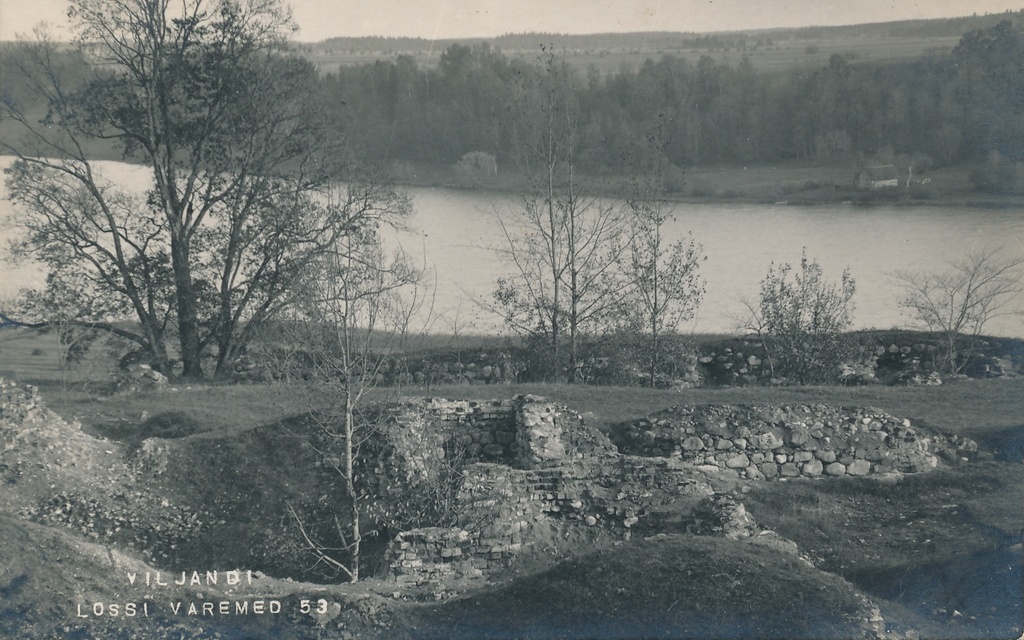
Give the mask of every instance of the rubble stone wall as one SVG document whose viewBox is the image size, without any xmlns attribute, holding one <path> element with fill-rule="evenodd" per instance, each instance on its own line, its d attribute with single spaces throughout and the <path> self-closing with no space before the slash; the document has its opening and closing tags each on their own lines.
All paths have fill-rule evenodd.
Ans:
<svg viewBox="0 0 1024 640">
<path fill-rule="evenodd" d="M 971 457 L 977 450 L 977 444 L 967 439 L 937 435 L 914 427 L 909 420 L 895 417 L 873 409 L 808 405 L 793 407 L 684 406 L 675 407 L 640 420 L 616 437 L 619 449 L 630 454 L 676 458 L 692 464 L 734 470 L 743 478 L 768 479 L 805 476 L 861 476 L 877 473 L 926 471 L 938 465 L 939 458 Z"/>
<path fill-rule="evenodd" d="M 432 400 L 433 415 L 449 427 L 468 424 L 471 429 L 510 428 L 516 437 L 498 463 L 479 459 L 465 466 L 458 498 L 458 527 L 451 529 L 419 529 L 403 533 L 393 541 L 388 553 L 389 578 L 404 584 L 432 583 L 450 576 L 481 577 L 508 564 L 526 550 L 576 528 L 626 539 L 643 516 L 657 513 L 661 504 L 689 496 L 712 496 L 706 473 L 726 473 L 755 480 L 925 471 L 937 466 L 940 459 L 969 458 L 978 449 L 972 441 L 919 429 L 906 420 L 872 409 L 808 405 L 792 407 L 680 406 L 649 416 L 620 433 L 615 445 L 600 432 L 587 428 L 577 413 L 543 399 L 528 396 L 490 405 Z M 715 516 L 712 528 L 729 528 L 729 518 Z"/>
</svg>

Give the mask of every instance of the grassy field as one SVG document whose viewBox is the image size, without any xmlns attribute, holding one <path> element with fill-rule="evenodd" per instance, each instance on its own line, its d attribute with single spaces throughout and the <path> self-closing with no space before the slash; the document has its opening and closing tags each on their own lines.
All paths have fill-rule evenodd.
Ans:
<svg viewBox="0 0 1024 640">
<path fill-rule="evenodd" d="M 1020 430 L 1024 427 L 1024 378 L 1002 380 L 966 381 L 935 387 L 756 387 L 688 390 L 679 392 L 629 387 L 598 387 L 579 385 L 521 384 L 490 386 L 455 385 L 429 388 L 380 389 L 373 394 L 378 400 L 399 396 L 464 398 L 486 400 L 522 394 L 544 395 L 583 414 L 588 423 L 606 432 L 620 425 L 677 404 L 825 404 L 874 407 L 923 425 L 975 439 L 992 447 L 1019 447 Z M 315 409 L 315 398 L 291 385 L 179 386 L 169 390 L 103 397 L 84 391 L 42 387 L 49 406 L 67 419 L 77 419 L 96 434 L 117 437 L 142 423 L 146 417 L 172 411 L 185 412 L 206 430 L 234 429 L 266 424 Z"/>
<path fill-rule="evenodd" d="M 375 390 L 375 397 L 419 396 L 488 399 L 524 394 L 544 395 L 584 414 L 593 425 L 607 432 L 617 425 L 677 404 L 800 404 L 817 403 L 874 407 L 946 431 L 974 438 L 986 438 L 1024 424 L 1024 378 L 993 380 L 957 380 L 935 387 L 763 387 L 709 388 L 672 391 L 633 387 L 600 387 L 564 384 L 537 384 L 414 386 Z M 76 417 L 91 425 L 116 424 L 133 421 L 144 412 L 150 415 L 183 408 L 212 429 L 245 424 L 266 423 L 308 411 L 310 398 L 287 385 L 170 384 L 175 391 L 105 396 L 96 393 L 115 371 L 105 347 L 98 345 L 84 362 L 69 368 L 64 386 L 57 358 L 58 347 L 52 336 L 25 329 L 0 329 L 0 376 L 41 387 L 50 406 L 67 417 Z M 493 337 L 461 337 L 462 348 L 493 344 Z M 434 336 L 421 347 L 445 346 L 446 338 Z M 700 339 L 714 340 L 721 336 L 705 336 Z"/>
</svg>

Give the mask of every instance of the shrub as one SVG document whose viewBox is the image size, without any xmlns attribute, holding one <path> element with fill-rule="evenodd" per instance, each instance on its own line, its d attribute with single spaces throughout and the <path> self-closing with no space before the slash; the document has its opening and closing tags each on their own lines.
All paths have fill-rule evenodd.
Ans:
<svg viewBox="0 0 1024 640">
<path fill-rule="evenodd" d="M 816 260 L 809 260 L 804 252 L 801 258 L 799 271 L 795 271 L 790 264 L 771 265 L 762 283 L 759 308 L 754 309 L 749 328 L 754 329 L 760 338 L 768 358 L 773 377 L 781 377 L 800 384 L 834 383 L 839 380 L 841 364 L 853 355 L 853 345 L 845 334 L 852 323 L 853 299 L 855 283 L 848 270 L 844 270 L 838 285 L 827 282 L 822 269 Z"/>
</svg>

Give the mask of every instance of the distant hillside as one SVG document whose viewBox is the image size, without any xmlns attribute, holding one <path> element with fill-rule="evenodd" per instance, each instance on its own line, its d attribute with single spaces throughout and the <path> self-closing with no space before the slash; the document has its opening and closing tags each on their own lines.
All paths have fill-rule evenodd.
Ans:
<svg viewBox="0 0 1024 640">
<path fill-rule="evenodd" d="M 967 31 L 988 28 L 1006 18 L 1020 25 L 1024 20 L 1024 10 L 1018 12 L 978 15 L 944 19 L 912 20 L 840 26 L 826 26 L 705 33 L 653 32 L 612 33 L 578 35 L 543 33 L 512 33 L 493 38 L 461 38 L 432 40 L 421 38 L 393 37 L 338 37 L 307 45 L 308 50 L 315 54 L 348 52 L 354 54 L 397 52 L 416 54 L 442 51 L 452 44 L 487 42 L 507 52 L 535 49 L 539 44 L 551 44 L 558 48 L 579 49 L 638 49 L 750 47 L 775 41 L 870 38 L 926 38 L 959 37 Z"/>
</svg>

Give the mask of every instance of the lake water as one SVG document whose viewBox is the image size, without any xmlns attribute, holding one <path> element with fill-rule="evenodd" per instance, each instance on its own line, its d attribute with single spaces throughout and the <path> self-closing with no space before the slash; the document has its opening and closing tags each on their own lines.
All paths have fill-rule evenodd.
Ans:
<svg viewBox="0 0 1024 640">
<path fill-rule="evenodd" d="M 760 282 L 772 262 L 798 264 L 803 249 L 823 266 L 826 276 L 835 282 L 847 266 L 857 283 L 855 322 L 857 328 L 907 326 L 897 305 L 898 293 L 887 274 L 897 270 L 942 270 L 950 259 L 959 259 L 971 251 L 1001 247 L 1006 257 L 1024 257 L 1024 209 L 993 209 L 935 206 L 895 207 L 857 207 L 850 205 L 800 206 L 711 203 L 678 205 L 668 233 L 674 239 L 691 231 L 708 258 L 700 267 L 707 284 L 707 293 L 697 317 L 680 329 L 685 332 L 733 332 L 744 309 L 741 298 L 756 299 Z M 518 200 L 508 195 L 438 188 L 409 188 L 414 207 L 409 230 L 392 239 L 428 268 L 428 282 L 435 287 L 431 331 L 448 331 L 454 323 L 462 333 L 493 331 L 499 324 L 473 300 L 487 300 L 498 277 L 512 272 L 494 251 L 502 239 L 498 218 L 513 220 Z M 17 269 L 3 266 L 0 295 L 9 295 L 21 287 L 43 281 L 38 268 L 28 266 Z M 145 171 L 117 163 L 103 163 L 104 174 L 129 185 L 145 184 Z M 999 318 L 986 328 L 990 333 L 1024 337 L 1024 322 L 1015 318 Z M 0 212 L 10 211 L 11 202 L 0 200 Z M 0 228 L 0 238 L 10 237 L 11 231 Z"/>
<path fill-rule="evenodd" d="M 772 262 L 798 264 L 803 250 L 822 265 L 829 280 L 837 281 L 846 266 L 857 282 L 855 323 L 858 328 L 888 328 L 906 324 L 897 305 L 897 293 L 888 274 L 896 270 L 942 270 L 948 260 L 961 257 L 973 250 L 1002 247 L 1005 256 L 1024 256 L 1024 209 L 997 210 L 933 206 L 909 207 L 804 206 L 716 204 L 680 204 L 668 229 L 672 239 L 684 237 L 689 230 L 703 246 L 707 259 L 700 268 L 707 282 L 707 294 L 697 317 L 681 330 L 707 332 L 734 331 L 744 308 L 740 299 L 757 299 L 761 280 Z M 490 330 L 493 321 L 477 311 L 464 294 L 488 296 L 497 277 L 510 272 L 491 248 L 500 242 L 497 218 L 513 219 L 517 200 L 501 195 L 445 189 L 410 189 L 415 203 L 414 225 L 423 231 L 417 237 L 410 234 L 403 243 L 409 251 L 418 251 L 437 266 L 438 307 L 452 310 L 463 300 L 462 312 Z M 987 328 L 994 333 L 1024 337 L 1024 324 L 1018 319 L 1000 319 Z"/>
</svg>

